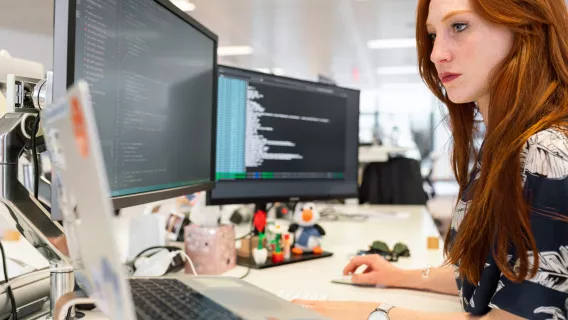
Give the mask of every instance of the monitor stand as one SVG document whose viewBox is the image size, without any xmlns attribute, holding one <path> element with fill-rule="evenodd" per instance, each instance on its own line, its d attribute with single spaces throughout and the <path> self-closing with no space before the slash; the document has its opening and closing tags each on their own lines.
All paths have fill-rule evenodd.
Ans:
<svg viewBox="0 0 568 320">
<path fill-rule="evenodd" d="M 329 257 L 333 255 L 333 252 L 324 251 L 318 254 L 312 253 L 304 253 L 300 255 L 297 255 L 290 252 L 289 258 L 285 258 L 281 261 L 274 261 L 270 256 L 267 258 L 265 263 L 257 264 L 254 260 L 252 254 L 253 248 L 250 248 L 250 253 L 248 257 L 243 257 L 237 256 L 237 264 L 255 269 L 262 269 L 279 266 L 300 262 L 312 260 Z M 252 222 L 253 231 L 251 232 L 252 236 L 258 237 L 260 234 L 265 232 L 267 221 L 267 215 L 268 207 L 266 203 L 255 203 L 255 207 Z M 273 250 L 266 248 L 269 250 Z"/>
</svg>

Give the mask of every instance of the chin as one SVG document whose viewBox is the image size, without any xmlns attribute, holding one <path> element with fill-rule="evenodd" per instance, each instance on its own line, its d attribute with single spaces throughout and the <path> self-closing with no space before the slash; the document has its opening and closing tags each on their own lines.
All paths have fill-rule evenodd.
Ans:
<svg viewBox="0 0 568 320">
<path fill-rule="evenodd" d="M 453 89 L 447 89 L 447 95 L 450 101 L 456 104 L 464 104 L 469 103 L 475 101 L 469 94 L 465 94 L 456 88 L 451 88 Z"/>
</svg>

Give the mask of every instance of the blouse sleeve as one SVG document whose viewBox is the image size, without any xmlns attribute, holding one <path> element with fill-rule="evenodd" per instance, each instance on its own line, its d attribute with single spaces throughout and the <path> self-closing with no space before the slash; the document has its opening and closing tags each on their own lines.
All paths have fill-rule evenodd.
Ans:
<svg viewBox="0 0 568 320">
<path fill-rule="evenodd" d="M 568 320 L 568 221 L 568 174 L 568 139 L 563 133 L 550 129 L 539 133 L 530 138 L 521 159 L 525 162 L 523 175 L 524 191 L 531 206 L 531 225 L 539 253 L 538 257 L 539 267 L 537 274 L 532 278 L 519 283 L 514 283 L 501 274 L 496 291 L 491 300 L 490 307 L 500 309 L 528 319 L 556 319 Z M 529 251 L 529 262 L 534 261 L 533 253 Z M 515 256 L 510 256 L 513 261 L 517 260 Z"/>
</svg>

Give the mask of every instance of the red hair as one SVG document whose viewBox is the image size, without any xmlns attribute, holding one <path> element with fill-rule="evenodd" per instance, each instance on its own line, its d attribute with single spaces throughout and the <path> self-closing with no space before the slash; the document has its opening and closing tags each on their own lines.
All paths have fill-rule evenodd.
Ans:
<svg viewBox="0 0 568 320">
<path fill-rule="evenodd" d="M 493 71 L 490 86 L 489 118 L 481 158 L 481 174 L 470 189 L 472 200 L 455 239 L 446 238 L 445 252 L 450 264 L 459 264 L 459 273 L 472 283 L 477 284 L 486 259 L 491 252 L 498 267 L 509 280 L 520 282 L 538 271 L 538 257 L 529 263 L 529 250 L 537 257 L 538 251 L 531 228 L 529 204 L 522 191 L 520 155 L 523 147 L 529 137 L 542 130 L 558 125 L 565 126 L 568 116 L 568 11 L 564 0 L 469 0 L 474 11 L 486 21 L 508 27 L 514 34 L 513 46 L 509 54 Z M 449 125 L 453 138 L 452 168 L 460 188 L 460 198 L 464 195 L 471 173 L 469 164 L 471 158 L 477 159 L 478 152 L 473 142 L 476 107 L 474 103 L 457 104 L 450 101 L 445 93 L 434 64 L 429 60 L 434 45 L 426 29 L 430 0 L 418 0 L 416 33 L 418 60 L 421 76 L 428 87 L 449 109 Z M 510 249 L 514 249 L 521 266 L 514 270 L 507 257 Z"/>
</svg>

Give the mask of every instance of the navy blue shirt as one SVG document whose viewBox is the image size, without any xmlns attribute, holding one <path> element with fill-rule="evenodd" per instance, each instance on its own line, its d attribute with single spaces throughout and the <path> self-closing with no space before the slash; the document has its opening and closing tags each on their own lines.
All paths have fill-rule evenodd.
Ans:
<svg viewBox="0 0 568 320">
<path fill-rule="evenodd" d="M 463 310 L 475 315 L 484 315 L 492 309 L 500 309 L 524 318 L 539 319 L 568 320 L 568 223 L 536 212 L 554 212 L 568 218 L 568 138 L 562 133 L 554 129 L 549 129 L 540 132 L 531 137 L 526 144 L 521 155 L 522 181 L 525 194 L 529 196 L 531 208 L 531 226 L 539 252 L 539 269 L 536 276 L 519 283 L 513 283 L 502 274 L 490 254 L 481 273 L 479 283 L 473 284 L 462 278 L 456 268 L 456 278 Z M 465 191 L 466 196 L 458 202 L 453 218 L 450 232 L 453 239 L 459 231 L 459 227 L 467 210 L 467 206 L 470 201 Z M 513 255 L 509 255 L 509 261 L 513 262 L 518 259 Z M 529 251 L 529 261 L 535 257 Z"/>
</svg>

